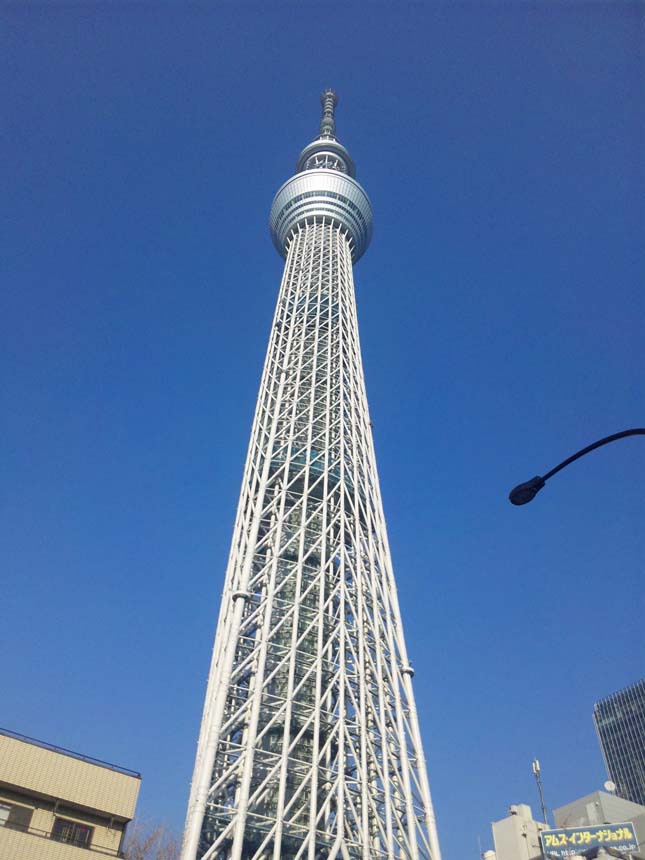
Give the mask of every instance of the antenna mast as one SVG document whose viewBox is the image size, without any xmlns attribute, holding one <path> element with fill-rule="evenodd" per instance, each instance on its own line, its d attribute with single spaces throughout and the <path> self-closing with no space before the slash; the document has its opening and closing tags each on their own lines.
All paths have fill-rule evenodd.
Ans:
<svg viewBox="0 0 645 860">
<path fill-rule="evenodd" d="M 544 823 L 548 825 L 548 818 L 544 800 L 540 766 L 539 762 L 536 758 L 532 763 L 532 767 L 535 777 L 538 789 Z"/>
</svg>

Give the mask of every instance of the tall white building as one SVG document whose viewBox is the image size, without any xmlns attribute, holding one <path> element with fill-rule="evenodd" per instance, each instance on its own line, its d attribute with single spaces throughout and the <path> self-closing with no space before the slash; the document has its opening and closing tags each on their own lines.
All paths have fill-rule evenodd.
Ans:
<svg viewBox="0 0 645 860">
<path fill-rule="evenodd" d="M 395 860 L 439 860 L 439 850 L 396 591 L 384 521 L 360 352 L 352 268 L 368 247 L 372 232 L 372 209 L 348 151 L 336 138 L 334 113 L 337 97 L 330 89 L 322 94 L 323 113 L 319 136 L 302 151 L 294 175 L 277 191 L 270 214 L 271 236 L 285 264 L 252 430 L 216 637 L 191 790 L 182 860 Z"/>
</svg>

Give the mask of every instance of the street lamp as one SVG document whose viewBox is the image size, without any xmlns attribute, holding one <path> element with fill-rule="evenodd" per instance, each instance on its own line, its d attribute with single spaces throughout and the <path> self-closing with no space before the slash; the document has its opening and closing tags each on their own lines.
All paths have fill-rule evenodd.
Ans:
<svg viewBox="0 0 645 860">
<path fill-rule="evenodd" d="M 513 488 L 509 494 L 509 500 L 516 506 L 524 505 L 531 501 L 544 486 L 547 480 L 571 463 L 594 450 L 609 443 L 628 436 L 637 435 L 645 435 L 645 428 L 636 428 L 619 432 L 603 438 L 582 449 L 566 459 L 543 476 L 537 476 Z"/>
</svg>

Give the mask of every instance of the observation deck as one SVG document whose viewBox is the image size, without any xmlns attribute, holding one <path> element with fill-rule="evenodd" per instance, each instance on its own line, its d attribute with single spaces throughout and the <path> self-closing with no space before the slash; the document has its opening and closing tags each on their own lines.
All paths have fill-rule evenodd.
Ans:
<svg viewBox="0 0 645 860">
<path fill-rule="evenodd" d="M 373 215 L 369 197 L 355 178 L 355 165 L 348 152 L 335 136 L 334 108 L 338 101 L 336 94 L 327 89 L 321 96 L 323 111 L 319 137 L 303 149 L 297 162 L 295 174 L 281 186 L 272 203 L 269 224 L 272 240 L 281 256 L 286 257 L 289 239 L 299 228 L 325 220 L 337 225 L 347 232 L 352 246 L 352 259 L 355 263 L 366 250 L 371 240 L 373 227 Z"/>
</svg>

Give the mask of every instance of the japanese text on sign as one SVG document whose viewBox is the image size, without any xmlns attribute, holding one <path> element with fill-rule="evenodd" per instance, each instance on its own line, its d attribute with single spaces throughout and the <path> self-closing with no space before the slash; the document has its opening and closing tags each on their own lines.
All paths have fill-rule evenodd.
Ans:
<svg viewBox="0 0 645 860">
<path fill-rule="evenodd" d="M 586 827 L 542 831 L 540 835 L 543 851 L 546 856 L 566 858 L 579 853 L 581 849 L 602 845 L 614 847 L 621 851 L 633 851 L 639 848 L 633 824 L 629 823 L 599 825 Z"/>
</svg>

